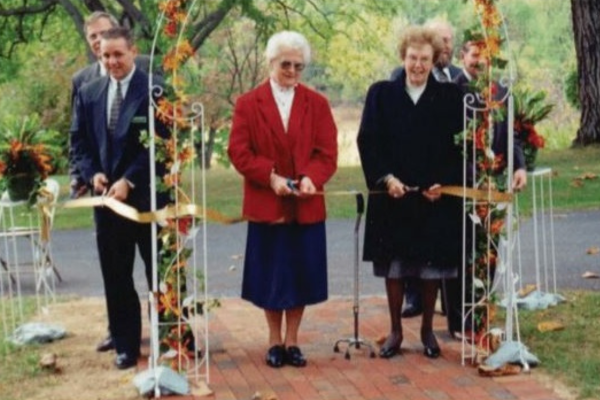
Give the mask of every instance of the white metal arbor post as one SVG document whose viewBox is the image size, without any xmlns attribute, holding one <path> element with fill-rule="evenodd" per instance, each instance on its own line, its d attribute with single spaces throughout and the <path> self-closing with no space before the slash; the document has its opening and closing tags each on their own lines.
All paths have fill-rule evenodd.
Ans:
<svg viewBox="0 0 600 400">
<path fill-rule="evenodd" d="M 513 272 L 513 254 L 515 247 L 515 232 L 516 222 L 513 209 L 514 129 L 513 85 L 516 78 L 510 58 L 510 45 L 504 18 L 492 0 L 474 0 L 479 19 L 486 68 L 482 73 L 483 91 L 466 94 L 464 99 L 463 166 L 463 178 L 465 185 L 463 204 L 465 213 L 463 243 L 462 306 L 462 364 L 468 359 L 473 363 L 477 363 L 492 353 L 494 349 L 490 349 L 489 335 L 495 297 L 500 283 L 504 288 L 508 301 L 502 341 L 507 342 L 520 341 L 517 309 L 513 301 L 518 276 Z M 506 165 L 502 172 L 494 173 L 487 163 L 495 163 L 495 156 L 491 147 L 495 133 L 494 114 L 500 107 L 507 111 L 505 117 L 507 141 Z M 499 57 L 501 43 L 507 50 L 506 68 L 500 69 L 494 59 Z M 479 199 L 467 198 L 466 187 L 488 193 Z M 492 193 L 499 190 L 505 191 L 508 195 L 505 200 L 495 200 Z"/>
<path fill-rule="evenodd" d="M 166 177 L 156 176 L 157 148 L 171 152 L 171 161 L 167 166 L 173 203 L 166 207 L 175 210 L 166 225 L 175 225 L 169 243 L 173 247 L 172 258 L 166 261 L 162 251 L 168 245 L 164 230 L 165 221 L 153 222 L 153 284 L 149 300 L 151 304 L 151 348 L 149 364 L 155 375 L 154 397 L 161 397 L 159 366 L 166 364 L 178 372 L 197 382 L 202 381 L 208 383 L 210 378 L 209 369 L 208 275 L 207 262 L 206 179 L 205 175 L 206 165 L 202 165 L 198 185 L 194 149 L 195 140 L 205 141 L 204 108 L 200 102 L 188 102 L 184 93 L 186 73 L 185 64 L 194 62 L 185 35 L 190 11 L 196 6 L 197 0 L 186 2 L 162 2 L 161 14 L 158 19 L 151 52 L 150 69 L 155 70 L 158 63 L 157 49 L 159 41 L 170 43 L 170 51 L 164 55 L 178 61 L 169 68 L 165 68 L 165 57 L 160 68 L 164 71 L 165 81 L 159 83 L 150 75 L 149 92 L 163 99 L 170 89 L 175 91 L 170 100 L 170 107 L 150 101 L 149 116 L 158 115 L 169 126 L 171 137 L 167 143 L 158 143 L 154 118 L 149 118 L 150 124 L 149 140 L 152 196 L 151 201 L 152 212 L 157 210 L 156 190 L 165 183 Z M 167 40 L 161 39 L 169 24 L 178 28 Z M 163 318 L 165 311 L 176 317 L 167 321 Z M 185 334 L 189 328 L 193 335 L 191 344 Z M 179 159 L 182 154 L 193 155 L 187 159 Z M 198 196 L 201 203 L 201 207 L 195 206 Z M 158 158 L 162 162 L 166 154 L 160 154 Z M 203 164 L 206 158 L 201 153 L 200 159 Z M 200 210 L 195 212 L 179 211 L 191 209 Z M 177 271 L 181 268 L 185 269 L 183 273 Z M 163 247 L 158 248 L 159 241 Z"/>
</svg>

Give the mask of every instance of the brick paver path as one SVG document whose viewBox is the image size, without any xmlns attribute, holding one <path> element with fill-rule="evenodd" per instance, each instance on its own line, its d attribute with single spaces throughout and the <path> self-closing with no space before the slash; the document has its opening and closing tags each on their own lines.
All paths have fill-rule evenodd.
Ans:
<svg viewBox="0 0 600 400">
<path fill-rule="evenodd" d="M 446 333 L 444 317 L 436 314 L 434 323 L 443 356 L 433 361 L 424 357 L 419 337 L 420 318 L 404 319 L 404 341 L 401 355 L 388 360 L 369 357 L 367 348 L 351 349 L 351 360 L 344 359 L 344 345 L 341 353 L 333 353 L 333 346 L 336 340 L 353 336 L 352 298 L 333 298 L 325 303 L 307 308 L 301 329 L 300 345 L 308 361 L 308 367 L 298 369 L 286 366 L 280 369 L 273 369 L 265 365 L 264 357 L 267 347 L 267 331 L 262 311 L 239 299 L 223 299 L 221 307 L 213 311 L 210 328 L 211 336 L 210 388 L 214 393 L 212 397 L 221 400 L 248 400 L 252 399 L 273 400 L 400 400 L 567 400 L 540 382 L 540 373 L 533 369 L 531 373 L 496 378 L 480 377 L 473 366 L 461 366 L 460 343 L 450 339 Z M 386 334 L 388 330 L 387 306 L 384 296 L 373 296 L 360 300 L 360 336 L 372 343 Z"/>
</svg>

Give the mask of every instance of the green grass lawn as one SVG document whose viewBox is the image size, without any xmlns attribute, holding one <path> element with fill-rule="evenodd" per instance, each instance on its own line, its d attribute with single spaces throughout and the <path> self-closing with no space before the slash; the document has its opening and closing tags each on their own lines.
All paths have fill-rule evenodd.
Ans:
<svg viewBox="0 0 600 400">
<path fill-rule="evenodd" d="M 600 294 L 596 291 L 576 291 L 564 293 L 567 302 L 546 310 L 530 311 L 520 311 L 519 317 L 522 340 L 528 347 L 541 361 L 539 368 L 569 386 L 578 390 L 580 399 L 600 399 L 600 341 L 600 336 L 597 332 L 600 328 Z M 562 330 L 542 333 L 537 328 L 539 322 L 555 321 L 561 323 L 566 327 Z"/>
<path fill-rule="evenodd" d="M 552 171 L 552 188 L 554 208 L 560 211 L 573 210 L 596 209 L 600 208 L 600 147 L 596 146 L 587 148 L 541 151 L 538 163 L 539 167 L 550 167 Z M 528 187 L 519 197 L 519 204 L 521 209 L 528 214 L 531 207 L 531 176 Z M 536 178 L 539 195 L 541 177 Z M 548 191 L 547 180 L 544 177 L 544 190 Z"/>
</svg>

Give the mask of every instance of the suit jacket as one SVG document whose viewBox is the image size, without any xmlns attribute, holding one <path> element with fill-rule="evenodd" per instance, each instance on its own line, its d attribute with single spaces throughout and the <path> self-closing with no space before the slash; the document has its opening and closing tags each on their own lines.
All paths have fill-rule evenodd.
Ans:
<svg viewBox="0 0 600 400">
<path fill-rule="evenodd" d="M 449 64 L 448 68 L 449 70 L 450 75 L 450 79 L 451 81 L 455 80 L 458 75 L 462 72 L 462 69 L 458 67 L 453 64 Z M 404 69 L 405 68 L 401 66 L 393 70 L 390 76 L 390 80 L 396 80 L 400 75 Z M 436 68 L 435 66 L 434 69 Z"/>
<path fill-rule="evenodd" d="M 84 84 L 100 77 L 101 70 L 99 62 L 94 62 L 76 72 L 72 77 L 72 87 L 71 96 L 72 112 L 74 115 L 75 99 L 79 90 Z M 69 153 L 70 169 L 69 173 L 72 178 L 78 180 L 81 185 L 85 184 L 81 175 L 77 168 L 77 161 L 75 158 L 75 154 L 71 146 Z M 148 72 L 150 65 L 150 58 L 146 55 L 138 55 L 135 60 L 136 68 L 140 69 L 148 74 Z"/>
<path fill-rule="evenodd" d="M 502 155 L 508 166 L 507 155 L 508 157 L 508 123 L 506 114 L 503 120 L 494 122 L 494 134 L 492 140 L 491 148 L 496 155 Z M 522 146 L 519 140 L 515 137 L 513 141 L 513 170 L 516 170 L 525 168 L 525 159 Z M 470 81 L 462 70 L 454 80 L 454 81 L 461 89 L 464 94 L 473 92 L 469 85 Z M 495 96 L 495 100 L 499 100 L 505 98 L 507 93 L 505 89 L 499 86 L 499 90 Z M 479 108 L 484 104 L 478 104 Z"/>
<path fill-rule="evenodd" d="M 85 182 L 90 183 L 94 175 L 101 172 L 107 176 L 110 185 L 121 178 L 129 180 L 134 185 L 126 202 L 141 210 L 148 210 L 150 189 L 149 152 L 140 141 L 141 131 L 149 132 L 148 115 L 149 103 L 148 74 L 136 68 L 123 101 L 115 132 L 109 137 L 107 130 L 107 101 L 109 77 L 105 76 L 94 80 L 82 86 L 78 92 L 75 101 L 75 111 L 71 131 L 72 145 L 76 156 L 77 166 Z M 156 132 L 165 138 L 168 132 L 163 125 L 156 121 Z M 161 176 L 164 170 L 159 164 L 156 175 Z"/>
<path fill-rule="evenodd" d="M 337 167 L 337 131 L 328 101 L 323 96 L 301 84 L 296 85 L 287 134 L 286 133 L 268 80 L 256 88 L 240 97 L 236 102 L 229 142 L 228 153 L 232 163 L 244 178 L 243 214 L 250 220 L 260 222 L 273 222 L 277 221 L 305 223 L 313 223 L 323 221 L 326 217 L 324 196 L 314 196 L 300 199 L 294 196 L 277 197 L 270 186 L 270 175 L 273 170 L 281 176 L 297 179 L 303 176 L 310 177 L 318 191 L 322 191 L 324 185 L 334 173 Z"/>
<path fill-rule="evenodd" d="M 382 178 L 391 173 L 406 185 L 426 190 L 433 184 L 462 185 L 462 158 L 459 146 L 454 144 L 454 135 L 462 130 L 462 94 L 456 85 L 449 83 L 439 83 L 430 74 L 425 90 L 415 105 L 406 91 L 404 70 L 398 80 L 377 82 L 369 88 L 358 135 L 358 146 L 363 170 L 370 193 L 367 208 L 363 257 L 365 261 L 387 262 L 396 258 L 421 262 L 434 262 L 440 266 L 451 266 L 460 261 L 462 233 L 462 203 L 460 199 L 444 195 L 437 202 L 430 202 L 420 193 L 410 192 L 400 199 L 395 199 L 389 196 Z"/>
<path fill-rule="evenodd" d="M 72 88 L 71 97 L 72 103 L 74 106 L 74 101 L 78 91 L 84 84 L 101 76 L 100 73 L 101 71 L 99 62 L 94 62 L 77 71 L 72 77 Z M 150 57 L 146 55 L 138 55 L 135 59 L 136 68 L 140 69 L 149 74 L 150 62 Z"/>
</svg>

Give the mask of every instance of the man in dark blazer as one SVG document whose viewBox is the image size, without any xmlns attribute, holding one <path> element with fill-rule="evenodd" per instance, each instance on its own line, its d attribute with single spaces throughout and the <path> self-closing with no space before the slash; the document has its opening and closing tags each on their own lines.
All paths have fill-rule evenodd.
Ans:
<svg viewBox="0 0 600 400">
<path fill-rule="evenodd" d="M 426 22 L 424 26 L 437 32 L 443 40 L 443 48 L 431 72 L 435 79 L 439 82 L 451 82 L 463 71 L 458 67 L 452 64 L 452 60 L 454 52 L 454 29 L 450 23 L 442 19 L 433 19 Z M 405 306 L 402 312 L 402 318 L 410 318 L 422 314 L 422 307 L 421 292 L 418 279 L 407 278 L 405 281 Z M 398 67 L 391 72 L 390 80 L 396 80 L 402 73 L 404 67 Z M 444 302 L 442 301 L 443 308 L 445 308 Z"/>
<path fill-rule="evenodd" d="M 84 181 L 92 187 L 95 194 L 104 195 L 124 202 L 140 211 L 150 210 L 150 185 L 149 152 L 140 141 L 141 131 L 149 131 L 148 116 L 149 100 L 148 75 L 135 66 L 134 59 L 137 53 L 129 29 L 116 27 L 104 32 L 101 42 L 101 53 L 108 75 L 89 82 L 80 88 L 75 99 L 75 109 L 71 132 L 72 144 L 75 154 L 78 168 Z M 107 208 L 96 207 L 94 211 L 98 251 L 103 278 L 111 335 L 117 354 L 115 365 L 122 370 L 136 365 L 140 349 L 141 328 L 140 301 L 133 282 L 133 270 L 136 245 L 139 249 L 146 268 L 147 281 L 152 282 L 151 229 L 150 224 L 139 224 L 122 217 Z M 156 128 L 159 135 L 166 136 L 166 132 L 157 120 Z M 159 199 L 159 207 L 165 203 L 164 199 Z M 157 175 L 165 172 L 158 168 Z M 121 90 L 121 98 L 116 94 Z"/>
<path fill-rule="evenodd" d="M 86 83 L 92 80 L 106 75 L 106 70 L 101 61 L 100 48 L 100 41 L 103 33 L 112 28 L 119 26 L 117 19 L 112 15 L 108 13 L 100 11 L 95 11 L 86 18 L 84 25 L 84 31 L 87 42 L 91 50 L 98 60 L 77 71 L 72 77 L 72 83 L 71 102 L 74 106 L 74 100 L 80 88 Z M 83 195 L 87 191 L 88 185 L 82 179 L 73 159 L 73 152 L 70 151 L 70 176 L 71 198 L 77 198 Z M 148 74 L 150 61 L 149 57 L 144 55 L 138 55 L 135 60 L 136 66 Z"/>
<path fill-rule="evenodd" d="M 463 312 L 462 307 L 462 271 L 459 269 L 459 277 L 443 281 L 449 334 L 454 337 L 460 338 L 462 331 Z M 460 55 L 463 64 L 463 68 L 454 81 L 461 89 L 464 94 L 473 93 L 470 83 L 476 79 L 482 68 L 481 47 L 477 42 L 467 41 L 462 45 Z M 505 118 L 494 118 L 494 133 L 492 139 L 491 148 L 495 155 L 500 155 L 506 166 L 508 166 L 508 122 Z M 520 142 L 515 138 L 513 142 L 513 179 L 512 186 L 515 191 L 523 189 L 527 183 L 527 178 L 524 155 Z M 497 83 L 493 83 L 497 89 L 493 100 L 506 102 L 508 90 Z M 473 107 L 482 108 L 486 105 L 476 99 Z M 467 116 L 472 117 L 473 113 L 468 112 Z M 465 330 L 469 331 L 471 327 L 467 326 Z"/>
<path fill-rule="evenodd" d="M 471 92 L 470 83 L 472 80 L 476 79 L 481 69 L 481 48 L 476 42 L 468 41 L 461 47 L 461 56 L 463 68 L 454 81 L 461 89 L 464 94 Z M 521 143 L 517 140 L 513 140 L 513 189 L 518 191 L 524 188 L 527 183 L 527 176 L 525 166 L 525 161 Z M 508 146 L 508 121 L 504 118 L 495 118 L 494 129 L 494 134 L 491 145 L 492 149 L 496 155 L 502 155 L 507 166 Z M 494 100 L 505 102 L 508 94 L 506 88 L 495 82 L 496 92 L 494 96 Z"/>
<path fill-rule="evenodd" d="M 107 12 L 97 11 L 89 15 L 86 19 L 84 25 L 84 31 L 88 45 L 95 56 L 97 60 L 76 72 L 72 78 L 72 84 L 71 101 L 74 110 L 75 99 L 80 88 L 86 83 L 108 74 L 102 62 L 100 50 L 100 43 L 103 33 L 114 27 L 118 27 L 119 23 L 115 17 Z M 85 182 L 78 169 L 72 145 L 69 153 L 70 163 L 70 198 L 77 198 L 85 194 L 89 189 L 89 183 Z M 147 73 L 149 72 L 150 60 L 148 56 L 138 54 L 135 58 L 136 67 Z M 97 351 L 104 352 L 114 349 L 114 344 L 111 337 L 109 328 L 109 334 L 96 347 Z"/>
</svg>

